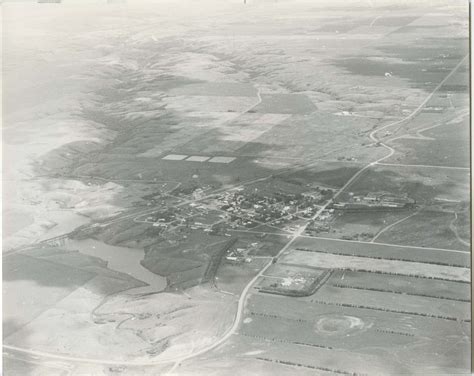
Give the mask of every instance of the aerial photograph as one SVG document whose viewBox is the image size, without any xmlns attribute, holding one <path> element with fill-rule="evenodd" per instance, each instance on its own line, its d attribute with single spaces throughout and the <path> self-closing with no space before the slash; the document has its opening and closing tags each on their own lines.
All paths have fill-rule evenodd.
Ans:
<svg viewBox="0 0 474 376">
<path fill-rule="evenodd" d="M 468 0 L 4 0 L 2 6 L 2 258 L 3 376 L 296 376 L 471 375 L 471 276 L 470 13 Z"/>
</svg>

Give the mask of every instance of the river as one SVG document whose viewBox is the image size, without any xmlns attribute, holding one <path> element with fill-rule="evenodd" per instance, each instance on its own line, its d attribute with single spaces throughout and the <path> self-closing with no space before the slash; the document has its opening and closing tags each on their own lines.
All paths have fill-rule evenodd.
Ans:
<svg viewBox="0 0 474 376">
<path fill-rule="evenodd" d="M 158 292 L 164 290 L 167 284 L 166 278 L 153 273 L 144 267 L 140 263 L 144 256 L 144 251 L 140 249 L 136 249 L 109 245 L 100 241 L 93 239 L 87 239 L 83 240 L 68 240 L 66 248 L 70 250 L 76 250 L 83 254 L 91 256 L 97 257 L 107 262 L 107 267 L 112 270 L 130 275 L 130 276 L 147 284 L 148 286 L 131 289 L 127 293 L 145 293 Z"/>
</svg>

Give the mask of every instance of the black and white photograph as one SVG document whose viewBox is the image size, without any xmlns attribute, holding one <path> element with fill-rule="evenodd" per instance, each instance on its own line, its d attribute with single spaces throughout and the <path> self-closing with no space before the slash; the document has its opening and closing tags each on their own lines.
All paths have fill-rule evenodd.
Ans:
<svg viewBox="0 0 474 376">
<path fill-rule="evenodd" d="M 471 375 L 471 12 L 469 0 L 4 0 L 1 5 L 2 241 L 2 375 L 9 376 L 420 376 Z"/>
</svg>

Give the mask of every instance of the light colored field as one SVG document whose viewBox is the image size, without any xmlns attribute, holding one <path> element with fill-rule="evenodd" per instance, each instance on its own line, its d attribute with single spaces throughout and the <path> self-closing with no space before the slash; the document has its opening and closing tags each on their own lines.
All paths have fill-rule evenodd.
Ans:
<svg viewBox="0 0 474 376">
<path fill-rule="evenodd" d="M 280 262 L 301 265 L 307 265 L 315 267 L 326 268 L 361 270 L 376 272 L 391 273 L 430 278 L 439 278 L 457 281 L 470 281 L 470 268 L 450 267 L 437 265 L 398 261 L 394 260 L 379 260 L 352 256 L 328 254 L 316 252 L 308 252 L 293 250 L 282 258 Z"/>
<path fill-rule="evenodd" d="M 306 95 L 300 94 L 262 94 L 262 103 L 257 106 L 255 110 L 258 112 L 265 113 L 292 114 L 299 114 L 310 113 L 316 110 L 316 107 Z"/>
<path fill-rule="evenodd" d="M 186 161 L 199 162 L 203 162 L 207 161 L 210 157 L 202 156 L 191 156 L 187 158 Z"/>
<path fill-rule="evenodd" d="M 350 241 L 336 239 L 332 240 L 326 239 L 318 239 L 307 237 L 301 237 L 295 243 L 295 248 L 303 248 L 311 250 L 343 255 L 358 256 L 364 256 L 368 257 L 421 262 L 439 263 L 456 266 L 469 267 L 470 263 L 470 254 L 463 251 L 458 251 L 452 252 L 441 249 L 435 249 L 419 247 L 401 246 L 376 242 L 372 243 L 368 242 Z"/>
<path fill-rule="evenodd" d="M 450 67 L 457 58 L 455 49 L 467 40 L 467 14 L 452 6 L 374 8 L 359 4 L 356 12 L 348 12 L 346 2 L 330 8 L 316 2 L 277 2 L 268 7 L 260 1 L 203 1 L 198 15 L 192 2 L 128 2 L 122 7 L 79 6 L 78 1 L 65 1 L 61 7 L 8 4 L 5 45 L 5 125 L 4 134 L 5 184 L 16 208 L 26 206 L 12 217 L 11 234 L 23 236 L 19 245 L 68 231 L 91 219 L 103 218 L 144 203 L 140 197 L 158 194 L 142 189 L 141 183 L 124 183 L 121 187 L 92 182 L 89 189 L 36 184 L 38 171 L 48 179 L 82 173 L 112 179 L 152 179 L 196 181 L 215 186 L 267 176 L 283 165 L 256 164 L 238 156 L 294 158 L 291 162 L 354 157 L 362 166 L 386 154 L 384 147 L 369 147 L 368 134 L 382 122 L 400 119 L 419 105 L 444 74 L 443 69 L 424 75 L 423 69 Z M 201 288 L 174 294 L 169 292 L 142 296 L 118 291 L 136 286 L 131 277 L 84 261 L 87 256 L 47 254 L 48 261 L 32 262 L 41 272 L 33 273 L 30 265 L 6 281 L 14 304 L 9 317 L 23 320 L 5 343 L 74 356 L 131 361 L 188 355 L 218 341 L 235 318 L 235 296 Z M 232 335 L 224 345 L 189 361 L 176 369 L 174 375 L 283 375 L 348 372 L 382 374 L 456 374 L 468 370 L 469 326 L 465 323 L 313 303 L 280 297 L 260 304 L 260 312 L 282 315 L 294 320 L 260 319 L 243 325 L 265 333 L 268 339 Z M 406 169 L 406 174 L 364 175 L 365 190 L 384 184 L 429 199 L 430 195 L 467 200 L 469 188 L 447 173 L 416 175 Z M 411 262 L 388 262 L 353 256 L 317 255 L 307 252 L 297 257 L 300 264 L 411 273 L 467 281 L 468 268 L 445 268 Z M 180 257 L 154 261 L 164 270 L 191 264 L 196 253 L 206 262 L 211 245 L 199 235 L 175 249 L 170 246 L 182 234 L 172 234 L 169 247 L 156 250 L 159 255 L 176 252 Z M 109 239 L 126 244 L 154 244 L 158 237 L 149 226 L 125 221 L 106 230 Z M 300 174 L 302 185 L 312 181 L 340 188 L 361 166 L 355 163 Z M 242 270 L 224 268 L 225 282 L 237 294 L 269 259 L 256 259 Z M 96 243 L 110 267 L 126 271 L 128 261 L 135 276 L 146 279 L 136 264 L 142 254 L 116 261 L 114 251 L 133 252 Z M 190 156 L 236 156 L 234 163 L 181 163 L 158 159 L 170 152 Z M 422 32 L 390 33 L 388 27 L 403 25 L 403 18 L 422 16 L 420 25 L 451 26 Z M 419 248 L 413 258 L 439 259 L 464 265 L 466 254 L 437 253 Z M 320 341 L 322 332 L 335 348 L 327 349 L 277 342 L 272 339 Z M 82 375 L 112 374 L 116 369 L 84 365 L 73 372 Z M 416 251 L 386 246 L 366 253 L 408 255 Z M 382 332 L 370 333 L 364 329 L 393 329 L 415 334 L 416 338 Z M 96 147 L 79 149 L 62 147 L 76 141 L 91 141 Z M 260 253 L 274 255 L 287 240 L 283 238 Z M 252 293 L 244 309 L 256 309 L 261 294 Z M 48 375 L 41 365 L 36 371 L 17 367 L 20 374 Z M 334 242 L 359 251 L 365 244 Z M 78 272 L 69 271 L 75 260 L 86 265 Z M 147 374 L 141 369 L 125 369 L 122 374 Z M 87 254 L 96 254 L 87 242 L 82 249 Z M 263 94 L 263 103 L 253 109 L 258 102 L 257 89 Z M 343 111 L 364 116 L 336 116 Z M 82 284 L 89 272 L 99 274 Z M 346 59 L 356 59 L 356 63 L 337 64 Z M 405 303 L 416 308 L 411 297 Z M 352 352 L 337 348 L 352 346 Z M 4 372 L 15 375 L 15 367 Z M 199 179 L 193 179 L 199 166 Z"/>
<path fill-rule="evenodd" d="M 245 338 L 238 337 L 239 342 L 246 344 L 247 352 L 250 349 L 260 349 L 263 351 L 253 357 L 267 358 L 284 361 L 294 362 L 300 364 L 324 368 L 327 370 L 338 371 L 360 374 L 377 375 L 390 374 L 396 370 L 399 369 L 400 365 L 395 358 L 388 358 L 384 356 L 384 352 L 381 347 L 377 347 L 382 354 L 365 354 L 348 350 L 349 349 L 340 347 L 332 349 L 297 345 L 290 342 L 293 340 L 278 335 L 272 335 L 270 327 L 263 322 L 260 322 L 268 328 L 268 338 Z M 300 334 L 309 328 L 301 328 L 296 325 L 292 326 L 274 322 L 273 324 L 282 327 L 282 325 L 288 334 L 292 329 L 296 331 Z M 310 328 L 307 336 L 318 340 L 318 335 L 313 332 Z M 289 342 L 282 341 L 272 341 L 271 338 L 287 340 Z M 294 367 L 294 372 L 299 374 L 299 368 Z M 313 369 L 313 374 L 319 374 L 318 370 Z M 347 339 L 352 340 L 350 335 Z M 359 346 L 364 346 L 360 342 Z M 258 332 L 254 334 L 258 336 Z"/>
<path fill-rule="evenodd" d="M 15 224 L 19 230 L 4 239 L 3 246 L 5 250 L 11 249 L 29 244 L 34 240 L 42 240 L 68 233 L 78 227 L 85 224 L 89 223 L 89 219 L 85 216 L 78 213 L 74 210 L 46 210 L 42 209 L 31 210 L 34 215 L 34 222 L 20 229 L 20 223 Z M 94 212 L 96 208 L 90 208 L 90 212 Z M 23 224 L 27 223 L 22 220 Z"/>
<path fill-rule="evenodd" d="M 253 123 L 277 124 L 278 124 L 289 118 L 292 115 L 288 114 L 270 113 L 266 113 L 258 117 L 258 119 Z"/>
<path fill-rule="evenodd" d="M 374 24 L 374 25 L 370 26 L 372 25 L 361 26 L 351 30 L 351 34 L 360 34 L 364 36 L 378 36 L 382 38 L 384 35 L 389 33 L 397 29 L 399 27 L 393 27 Z"/>
<path fill-rule="evenodd" d="M 188 155 L 171 154 L 169 154 L 162 158 L 162 159 L 167 160 L 183 160 L 188 157 L 186 156 Z"/>
<path fill-rule="evenodd" d="M 46 310 L 50 308 L 59 301 L 94 277 L 94 273 L 85 270 L 81 271 L 66 265 L 59 265 L 50 261 L 32 258 L 22 255 L 14 254 L 3 259 L 3 320 L 4 324 L 3 331 L 5 338 Z"/>
<path fill-rule="evenodd" d="M 233 157 L 221 157 L 217 156 L 210 159 L 209 162 L 214 163 L 229 163 L 235 160 L 237 158 Z"/>
<path fill-rule="evenodd" d="M 227 141 L 233 141 L 237 142 L 242 145 L 246 143 L 254 140 L 261 136 L 268 131 L 273 128 L 274 124 L 263 122 L 261 123 L 257 121 L 251 124 L 239 126 L 234 125 L 226 127 L 222 127 L 218 130 L 223 134 L 219 136 L 222 140 Z"/>
<path fill-rule="evenodd" d="M 42 376 L 66 376 L 70 374 L 72 368 L 64 364 L 50 364 L 42 364 L 35 359 L 22 359 L 22 356 L 16 357 L 12 354 L 4 352 L 3 359 L 3 368 L 9 370 L 8 372 L 12 375 L 19 375 Z"/>
<path fill-rule="evenodd" d="M 328 280 L 327 285 L 345 286 L 350 289 L 356 291 L 360 289 L 370 291 L 378 290 L 416 296 L 420 296 L 424 295 L 443 299 L 468 301 L 470 297 L 470 284 L 450 281 L 425 279 L 421 278 L 402 276 L 379 274 L 360 272 L 353 272 L 345 270 L 334 272 L 330 279 Z"/>
<path fill-rule="evenodd" d="M 198 375 L 229 376 L 269 375 L 288 376 L 295 376 L 295 373 L 300 376 L 315 376 L 315 369 L 296 369 L 294 367 L 275 362 L 268 362 L 256 359 L 256 357 L 265 355 L 269 349 L 269 343 L 264 342 L 245 337 L 238 337 L 238 342 L 234 339 L 230 342 L 233 347 L 225 346 L 225 353 L 214 356 L 207 356 L 206 359 L 196 359 L 192 362 L 184 363 L 170 374 L 170 376 L 194 376 Z M 316 373 L 319 376 L 333 376 L 335 373 L 321 371 Z M 245 363 L 245 367 L 241 366 Z"/>
<path fill-rule="evenodd" d="M 34 219 L 28 210 L 22 209 L 22 206 L 14 206 L 16 207 L 5 208 L 2 210 L 2 214 L 3 218 L 8 218 L 8 222 L 3 220 L 2 227 L 2 231 L 3 237 L 9 237 L 24 228 L 30 225 L 34 222 Z M 8 199 L 7 197 L 4 198 Z"/>
<path fill-rule="evenodd" d="M 191 300 L 180 295 L 166 293 L 148 296 L 134 297 L 118 294 L 108 299 L 95 288 L 98 281 L 94 279 L 79 288 L 8 337 L 4 343 L 13 346 L 33 348 L 39 351 L 63 354 L 73 356 L 122 361 L 150 360 L 158 355 L 162 358 L 178 356 L 188 352 L 195 351 L 212 343 L 228 328 L 232 320 L 234 308 L 232 297 L 223 294 L 219 300 L 211 299 L 208 291 L 199 288 L 188 292 Z"/>
<path fill-rule="evenodd" d="M 235 160 L 237 158 L 233 157 L 215 156 L 214 157 L 206 156 L 191 156 L 176 154 L 170 154 L 162 158 L 164 160 L 178 161 L 182 161 L 184 160 L 190 162 L 201 162 L 222 163 L 229 163 Z"/>
<path fill-rule="evenodd" d="M 315 277 L 319 276 L 320 274 L 324 272 L 324 269 L 317 269 L 309 268 L 302 266 L 284 265 L 280 263 L 276 263 L 271 265 L 269 269 L 266 271 L 265 275 L 280 278 L 284 278 L 290 275 L 311 275 Z"/>
</svg>

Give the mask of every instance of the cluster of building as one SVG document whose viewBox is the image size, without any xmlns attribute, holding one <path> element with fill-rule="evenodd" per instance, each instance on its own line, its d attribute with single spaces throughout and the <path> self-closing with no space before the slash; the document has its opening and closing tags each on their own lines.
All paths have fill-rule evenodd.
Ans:
<svg viewBox="0 0 474 376">
<path fill-rule="evenodd" d="M 330 232 L 331 228 L 330 222 L 333 219 L 335 210 L 331 208 L 332 209 L 327 209 L 321 212 L 317 220 L 311 222 L 307 227 L 305 231 L 306 235 L 317 235 L 320 233 L 326 233 Z"/>
<path fill-rule="evenodd" d="M 178 218 L 178 211 L 170 208 L 170 209 L 163 211 L 154 213 L 145 218 L 145 222 L 153 223 L 154 228 L 155 227 L 165 227 L 169 224 L 177 220 Z"/>
<path fill-rule="evenodd" d="M 202 229 L 206 232 L 212 231 L 212 224 L 200 222 L 199 218 L 207 213 L 205 207 L 201 206 L 194 208 L 198 205 L 194 205 L 189 208 L 169 208 L 164 211 L 154 213 L 145 218 L 145 223 L 151 223 L 154 227 L 158 227 L 166 230 L 167 229 L 175 227 L 188 227 L 192 229 Z"/>
<path fill-rule="evenodd" d="M 299 194 L 275 193 L 271 196 L 263 195 L 255 191 L 250 192 L 242 190 L 235 192 L 225 192 L 215 197 L 214 202 L 219 209 L 228 212 L 231 222 L 250 227 L 254 225 L 254 221 L 266 223 L 270 222 L 281 223 L 282 218 L 290 218 L 297 213 L 303 216 L 311 217 L 316 209 L 315 205 L 320 199 L 320 195 L 315 193 L 311 194 Z"/>
<path fill-rule="evenodd" d="M 246 247 L 237 247 L 229 249 L 225 258 L 227 262 L 232 263 L 239 263 L 246 262 L 248 263 L 252 261 L 252 257 L 249 256 L 249 252 L 257 248 L 259 244 L 258 242 L 253 242 L 255 243 L 252 243 Z"/>
<path fill-rule="evenodd" d="M 354 211 L 357 210 L 394 210 L 415 208 L 416 201 L 406 196 L 397 196 L 390 193 L 381 192 L 379 193 L 370 193 L 365 196 L 350 196 L 349 200 L 344 202 L 345 201 L 336 202 L 331 205 L 331 208 L 338 210 Z"/>
</svg>

